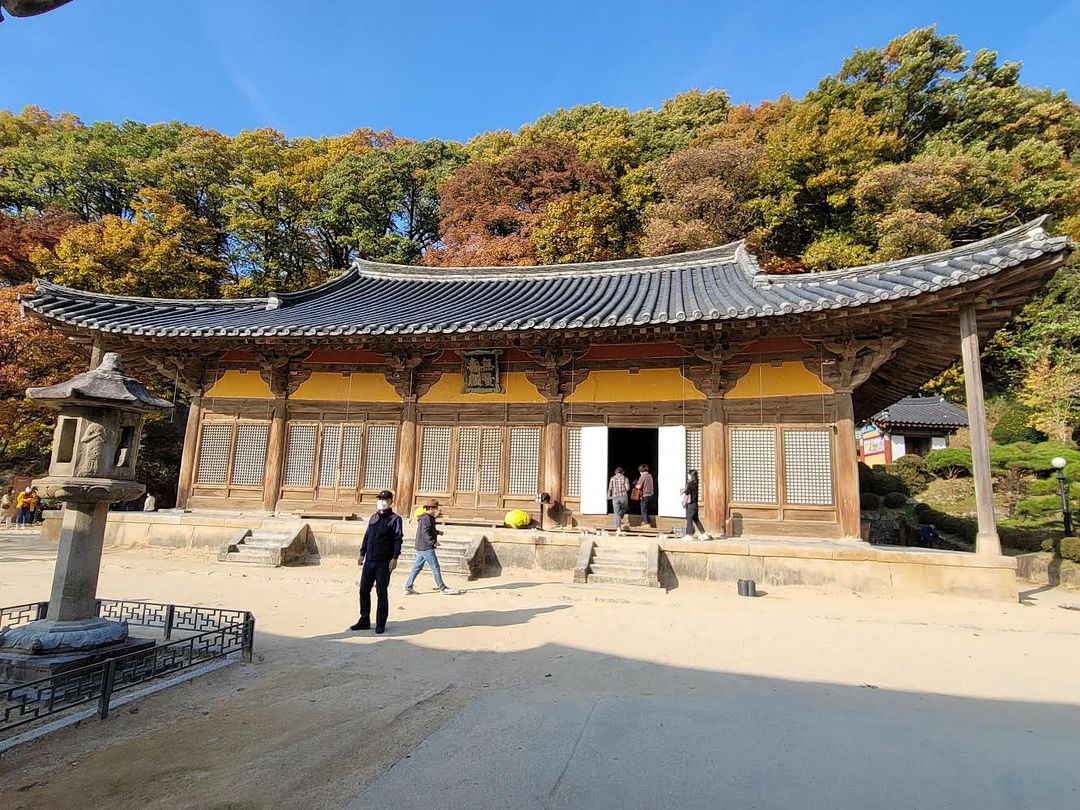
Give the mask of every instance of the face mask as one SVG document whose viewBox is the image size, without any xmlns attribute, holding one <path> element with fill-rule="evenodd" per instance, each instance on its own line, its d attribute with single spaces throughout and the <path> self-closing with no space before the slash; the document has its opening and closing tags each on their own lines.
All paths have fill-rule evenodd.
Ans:
<svg viewBox="0 0 1080 810">
<path fill-rule="evenodd" d="M 376 507 L 378 511 L 386 511 L 389 507 L 389 502 L 385 500 L 380 499 L 376 501 Z"/>
</svg>

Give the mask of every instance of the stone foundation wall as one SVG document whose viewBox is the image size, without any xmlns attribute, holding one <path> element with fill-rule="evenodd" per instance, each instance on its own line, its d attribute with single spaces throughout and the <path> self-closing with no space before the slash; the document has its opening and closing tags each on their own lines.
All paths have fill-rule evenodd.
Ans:
<svg viewBox="0 0 1080 810">
<path fill-rule="evenodd" d="M 1039 585 L 1062 586 L 1072 588 L 1080 588 L 1080 566 L 1069 561 L 1055 560 L 1053 554 L 1046 552 L 1035 552 L 1016 556 L 1018 578 L 1024 581 Z"/>
<path fill-rule="evenodd" d="M 689 542 L 667 540 L 660 543 L 660 579 L 665 588 L 677 587 L 683 581 L 730 582 L 754 578 L 760 587 L 794 585 L 837 587 L 859 592 L 929 593 L 1012 600 L 1017 598 L 1017 557 L 980 557 L 970 553 L 811 541 L 730 540 L 713 542 Z M 151 547 L 184 549 L 212 555 L 239 528 L 280 525 L 297 521 L 253 515 L 229 516 L 165 511 L 153 513 L 111 512 L 106 531 L 106 544 L 113 547 Z M 582 537 L 575 533 L 544 533 L 528 530 L 446 527 L 447 532 L 485 535 L 485 574 L 498 574 L 504 569 L 535 569 L 561 573 L 553 578 L 571 580 Z M 356 559 L 366 526 L 364 521 L 308 520 L 310 553 L 316 557 Z M 59 528 L 59 513 L 46 523 L 45 534 Z M 1021 562 L 1022 573 L 1037 570 L 1037 561 Z M 406 542 L 411 542 L 411 524 L 406 524 Z"/>
</svg>

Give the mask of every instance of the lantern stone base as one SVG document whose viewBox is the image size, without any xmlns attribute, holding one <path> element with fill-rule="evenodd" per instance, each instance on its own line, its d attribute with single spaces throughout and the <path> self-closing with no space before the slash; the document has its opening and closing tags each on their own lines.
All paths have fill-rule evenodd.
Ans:
<svg viewBox="0 0 1080 810">
<path fill-rule="evenodd" d="M 129 637 L 122 641 L 87 650 L 46 654 L 36 654 L 8 648 L 0 649 L 0 683 L 9 684 L 22 684 L 49 677 L 68 671 L 96 664 L 111 658 L 151 649 L 157 644 L 154 639 Z"/>
<path fill-rule="evenodd" d="M 126 622 L 117 622 L 96 617 L 87 619 L 68 621 L 40 620 L 17 626 L 6 628 L 0 632 L 0 649 L 12 649 L 38 655 L 45 654 L 85 651 L 126 640 L 128 636 L 128 626 Z"/>
</svg>

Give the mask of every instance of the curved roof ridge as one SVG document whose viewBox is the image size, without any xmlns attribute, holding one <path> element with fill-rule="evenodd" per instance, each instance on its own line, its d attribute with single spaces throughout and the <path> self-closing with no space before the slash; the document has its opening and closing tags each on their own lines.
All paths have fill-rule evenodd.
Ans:
<svg viewBox="0 0 1080 810">
<path fill-rule="evenodd" d="M 1050 220 L 1050 215 L 1046 214 L 1010 229 L 979 240 L 958 245 L 937 252 L 870 264 L 825 271 L 814 271 L 792 274 L 760 274 L 755 283 L 767 285 L 837 280 L 869 274 L 896 271 L 916 266 L 923 266 L 959 256 L 968 256 L 980 252 L 979 248 L 986 248 L 1017 241 L 1016 236 L 1026 237 L 1022 241 L 1055 241 L 1068 242 L 1068 237 L 1050 237 L 1043 226 Z"/>
<path fill-rule="evenodd" d="M 273 297 L 249 298 L 226 298 L 204 299 L 172 298 L 121 295 L 80 290 L 43 279 L 35 279 L 34 284 L 37 291 L 56 292 L 70 298 L 114 302 L 121 301 L 125 303 L 145 304 L 151 306 L 219 307 L 223 308 L 234 307 L 238 305 L 267 307 L 273 302 Z"/>
<path fill-rule="evenodd" d="M 694 251 L 658 256 L 546 265 L 462 267 L 436 267 L 420 265 L 404 265 L 355 259 L 351 269 L 361 276 L 373 278 L 437 281 L 505 280 L 534 278 L 538 275 L 548 277 L 616 274 L 620 272 L 647 272 L 662 269 L 674 269 L 684 265 L 697 265 L 705 261 L 731 262 L 744 249 L 744 240 L 738 240 L 726 244 Z"/>
</svg>

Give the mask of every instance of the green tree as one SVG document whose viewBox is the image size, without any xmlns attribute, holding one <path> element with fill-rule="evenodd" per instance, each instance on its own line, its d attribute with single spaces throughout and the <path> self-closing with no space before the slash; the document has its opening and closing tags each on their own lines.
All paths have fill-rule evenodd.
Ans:
<svg viewBox="0 0 1080 810">
<path fill-rule="evenodd" d="M 321 183 L 319 203 L 313 217 L 319 232 L 345 246 L 349 254 L 376 260 L 411 264 L 419 261 L 426 249 L 438 240 L 441 221 L 439 186 L 465 160 L 461 150 L 446 142 L 431 140 L 420 143 L 400 142 L 386 147 L 347 155 L 328 169 Z"/>
</svg>

